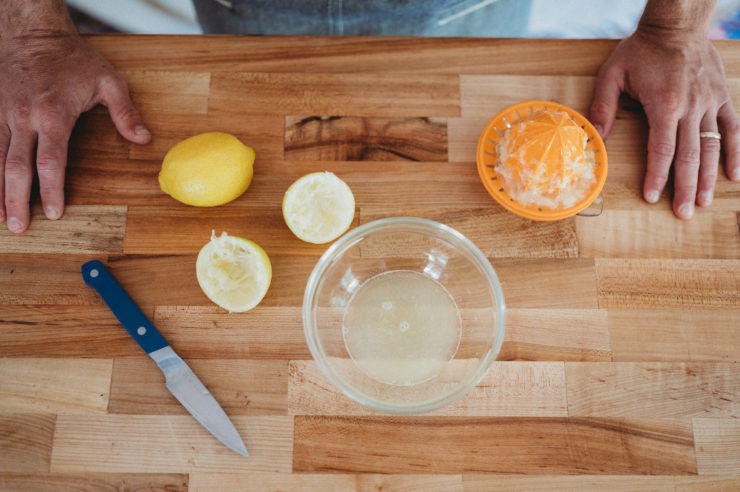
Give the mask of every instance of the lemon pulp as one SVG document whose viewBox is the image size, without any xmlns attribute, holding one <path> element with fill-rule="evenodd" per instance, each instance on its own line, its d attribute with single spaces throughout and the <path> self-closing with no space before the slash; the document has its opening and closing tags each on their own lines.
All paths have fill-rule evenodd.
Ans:
<svg viewBox="0 0 740 492">
<path fill-rule="evenodd" d="M 595 159 L 593 151 L 587 149 L 588 134 L 567 113 L 556 111 L 538 111 L 522 121 L 512 125 L 498 142 L 497 149 L 499 160 L 495 169 L 503 177 L 503 186 L 509 196 L 525 206 L 533 205 L 556 210 L 573 207 L 586 196 L 596 184 Z"/>
<path fill-rule="evenodd" d="M 209 299 L 229 312 L 241 312 L 249 310 L 259 304 L 266 294 L 270 285 L 272 272 L 269 258 L 263 249 L 252 241 L 233 236 L 228 236 L 225 232 L 218 237 L 212 232 L 211 240 L 200 250 L 196 263 L 196 274 L 199 285 Z"/>
<path fill-rule="evenodd" d="M 318 172 L 303 176 L 293 183 L 288 189 L 285 194 L 282 207 L 284 220 L 292 232 L 303 241 L 319 244 L 325 243 L 335 239 L 345 232 L 351 224 L 355 214 L 355 201 L 351 190 L 347 184 L 331 172 Z"/>
</svg>

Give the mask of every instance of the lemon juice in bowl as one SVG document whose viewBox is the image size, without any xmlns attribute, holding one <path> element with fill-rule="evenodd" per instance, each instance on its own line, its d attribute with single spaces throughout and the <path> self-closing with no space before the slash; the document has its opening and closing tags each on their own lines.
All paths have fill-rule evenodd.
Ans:
<svg viewBox="0 0 740 492">
<path fill-rule="evenodd" d="M 307 344 L 320 370 L 339 391 L 358 403 L 383 412 L 408 414 L 429 411 L 461 398 L 475 387 L 497 355 L 503 341 L 505 309 L 501 286 L 489 261 L 473 243 L 457 231 L 440 223 L 413 217 L 391 217 L 362 224 L 342 236 L 324 253 L 309 277 L 304 297 L 303 318 Z"/>
<path fill-rule="evenodd" d="M 438 375 L 457 350 L 460 341 L 461 323 L 458 308 L 450 293 L 439 283 L 424 274 L 408 270 L 386 271 L 369 279 L 362 284 L 349 300 L 343 319 L 342 330 L 346 349 L 356 365 L 370 377 L 385 384 L 407 386 L 422 383 Z"/>
</svg>

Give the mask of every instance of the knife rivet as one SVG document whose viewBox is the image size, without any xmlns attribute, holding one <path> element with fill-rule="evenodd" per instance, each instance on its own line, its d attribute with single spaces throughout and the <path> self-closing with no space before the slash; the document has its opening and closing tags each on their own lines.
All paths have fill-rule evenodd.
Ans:
<svg viewBox="0 0 740 492">
<path fill-rule="evenodd" d="M 96 269 L 92 269 L 89 273 L 89 274 L 91 278 L 95 278 L 98 277 L 99 273 L 100 272 Z"/>
<path fill-rule="evenodd" d="M 144 326 L 139 326 L 137 330 L 137 334 L 141 336 L 145 335 L 147 330 L 146 329 Z"/>
</svg>

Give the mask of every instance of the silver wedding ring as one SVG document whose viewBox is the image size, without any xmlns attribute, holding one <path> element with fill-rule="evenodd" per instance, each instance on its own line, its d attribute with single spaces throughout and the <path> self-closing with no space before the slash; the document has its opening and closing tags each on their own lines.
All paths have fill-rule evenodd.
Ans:
<svg viewBox="0 0 740 492">
<path fill-rule="evenodd" d="M 699 136 L 701 137 L 699 138 L 713 138 L 719 140 L 721 140 L 721 136 L 719 132 L 707 131 L 705 132 L 700 132 Z"/>
</svg>

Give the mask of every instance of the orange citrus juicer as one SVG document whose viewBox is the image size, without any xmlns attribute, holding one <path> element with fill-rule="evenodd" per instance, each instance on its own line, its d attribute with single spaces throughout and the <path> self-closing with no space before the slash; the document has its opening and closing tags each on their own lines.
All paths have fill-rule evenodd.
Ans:
<svg viewBox="0 0 740 492">
<path fill-rule="evenodd" d="M 551 101 L 531 100 L 513 105 L 502 110 L 487 124 L 478 141 L 476 158 L 479 175 L 489 194 L 502 206 L 513 213 L 532 220 L 551 221 L 567 218 L 582 212 L 601 199 L 600 194 L 606 180 L 608 163 L 605 146 L 601 137 L 591 123 L 583 116 L 569 107 Z M 517 156 L 510 155 L 506 161 L 516 163 L 510 178 L 522 178 L 524 188 L 528 188 L 532 180 L 541 176 L 543 170 L 557 181 L 563 182 L 568 171 L 563 161 L 571 157 L 583 158 L 585 151 L 593 152 L 595 182 L 585 196 L 567 208 L 554 208 L 533 204 L 527 205 L 520 203 L 510 196 L 505 189 L 504 177 L 495 169 L 500 160 L 498 146 L 505 134 L 524 121 L 527 127 L 521 127 L 508 143 L 508 148 L 515 147 L 521 151 Z M 545 163 L 544 169 L 540 165 L 524 178 L 526 163 Z M 586 136 L 585 149 L 583 143 L 584 131 Z M 519 157 L 526 161 L 520 164 Z"/>
</svg>

